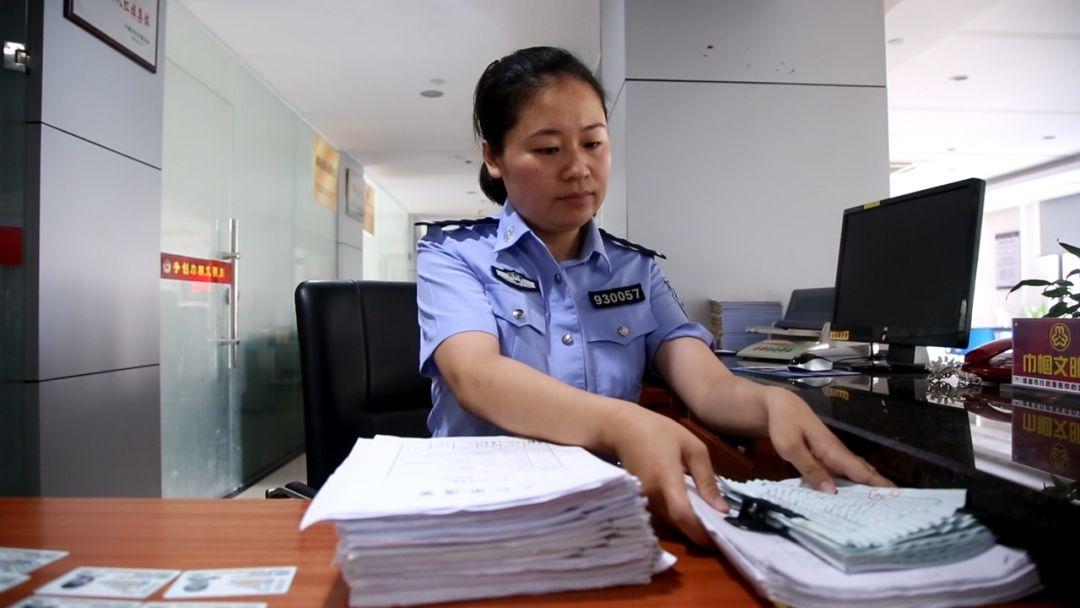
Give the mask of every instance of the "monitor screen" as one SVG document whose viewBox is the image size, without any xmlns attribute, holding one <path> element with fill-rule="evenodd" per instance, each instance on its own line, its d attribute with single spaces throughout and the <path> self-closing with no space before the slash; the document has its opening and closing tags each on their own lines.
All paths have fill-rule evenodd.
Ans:
<svg viewBox="0 0 1080 608">
<path fill-rule="evenodd" d="M 788 329 L 802 329 L 820 331 L 825 324 L 831 321 L 834 305 L 834 291 L 832 287 L 821 288 L 799 289 L 793 290 L 783 319 L 776 323 L 777 327 Z"/>
<path fill-rule="evenodd" d="M 837 273 L 832 335 L 837 339 L 911 346 L 965 347 L 968 340 L 985 182 L 978 179 L 970 179 L 848 209 L 844 213 Z"/>
</svg>

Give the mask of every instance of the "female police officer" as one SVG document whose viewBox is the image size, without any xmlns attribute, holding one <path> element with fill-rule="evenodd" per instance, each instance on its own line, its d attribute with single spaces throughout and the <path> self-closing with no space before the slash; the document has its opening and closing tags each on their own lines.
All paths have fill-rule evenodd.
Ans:
<svg viewBox="0 0 1080 608">
<path fill-rule="evenodd" d="M 779 454 L 791 462 L 814 487 L 833 492 L 832 473 L 865 483 L 889 484 L 864 461 L 850 453 L 799 398 L 781 388 L 767 388 L 731 374 L 712 354 L 707 330 L 689 321 L 649 250 L 600 231 L 592 218 L 603 202 L 611 158 L 602 88 L 590 71 L 563 49 L 540 47 L 520 50 L 489 65 L 476 85 L 473 124 L 482 147 L 481 185 L 487 196 L 504 207 L 498 215 L 480 221 L 433 224 L 419 246 L 418 287 L 422 372 L 432 379 L 433 408 L 428 423 L 435 436 L 513 434 L 584 447 L 617 460 L 640 479 L 652 509 L 701 544 L 709 538 L 689 506 L 682 475 L 688 471 L 707 500 L 724 510 L 704 444 L 674 421 L 636 405 L 642 376 L 647 367 L 658 373 L 700 419 L 722 431 L 769 437 Z"/>
</svg>

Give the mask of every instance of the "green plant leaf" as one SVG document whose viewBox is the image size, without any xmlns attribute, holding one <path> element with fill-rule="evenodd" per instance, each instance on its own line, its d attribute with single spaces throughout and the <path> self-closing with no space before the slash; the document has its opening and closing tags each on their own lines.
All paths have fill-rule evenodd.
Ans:
<svg viewBox="0 0 1080 608">
<path fill-rule="evenodd" d="M 1022 280 L 1012 287 L 1008 293 L 1010 294 L 1015 291 L 1022 287 L 1029 286 L 1047 286 L 1051 284 L 1049 281 L 1038 279 L 1030 279 L 1026 280 Z"/>
<path fill-rule="evenodd" d="M 1054 285 L 1058 285 L 1064 287 L 1073 287 L 1073 282 L 1069 281 L 1062 279 L 1063 280 L 1058 280 L 1053 282 Z"/>
<path fill-rule="evenodd" d="M 1057 287 L 1043 291 L 1041 295 L 1048 298 L 1062 298 L 1069 295 L 1067 288 L 1063 287 Z"/>
<path fill-rule="evenodd" d="M 1066 276 L 1066 278 L 1076 275 L 1080 275 L 1080 267 L 1069 272 Z"/>
<path fill-rule="evenodd" d="M 1056 318 L 1060 317 L 1066 313 L 1070 307 L 1066 302 L 1058 302 L 1054 304 L 1046 314 L 1044 318 Z"/>
<path fill-rule="evenodd" d="M 1075 256 L 1080 257 L 1080 248 L 1063 242 L 1058 240 L 1058 244 L 1068 252 Z"/>
</svg>

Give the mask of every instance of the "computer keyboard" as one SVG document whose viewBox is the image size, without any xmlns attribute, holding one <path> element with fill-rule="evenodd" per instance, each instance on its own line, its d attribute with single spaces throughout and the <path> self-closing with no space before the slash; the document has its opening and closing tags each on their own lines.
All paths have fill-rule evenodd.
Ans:
<svg viewBox="0 0 1080 608">
<path fill-rule="evenodd" d="M 726 481 L 724 485 L 738 493 L 764 499 L 801 515 L 797 518 L 786 518 L 785 524 L 814 531 L 837 543 L 859 547 L 865 547 L 896 542 L 918 532 L 948 523 L 957 509 L 956 504 L 944 501 L 937 497 L 923 497 L 910 493 L 906 496 L 891 488 L 877 488 L 867 491 L 846 491 L 842 486 L 835 495 L 825 494 L 802 486 L 753 481 L 742 484 Z"/>
<path fill-rule="evenodd" d="M 758 480 L 742 483 L 720 478 L 721 486 L 727 498 L 739 506 L 744 499 L 760 499 L 777 506 L 765 515 L 771 524 L 824 560 L 845 572 L 858 572 L 923 567 L 966 559 L 989 549 L 995 542 L 992 533 L 972 516 L 956 512 L 965 502 L 965 490 L 934 490 L 877 488 L 841 482 L 836 494 L 821 493 L 795 483 Z"/>
</svg>

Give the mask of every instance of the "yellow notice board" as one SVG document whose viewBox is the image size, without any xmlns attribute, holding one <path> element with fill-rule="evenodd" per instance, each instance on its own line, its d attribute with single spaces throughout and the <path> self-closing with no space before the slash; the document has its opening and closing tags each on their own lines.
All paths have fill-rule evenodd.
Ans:
<svg viewBox="0 0 1080 608">
<path fill-rule="evenodd" d="M 313 175 L 314 193 L 316 201 L 331 210 L 337 211 L 338 170 L 340 154 L 327 142 L 316 133 L 314 149 L 314 171 Z"/>
</svg>

